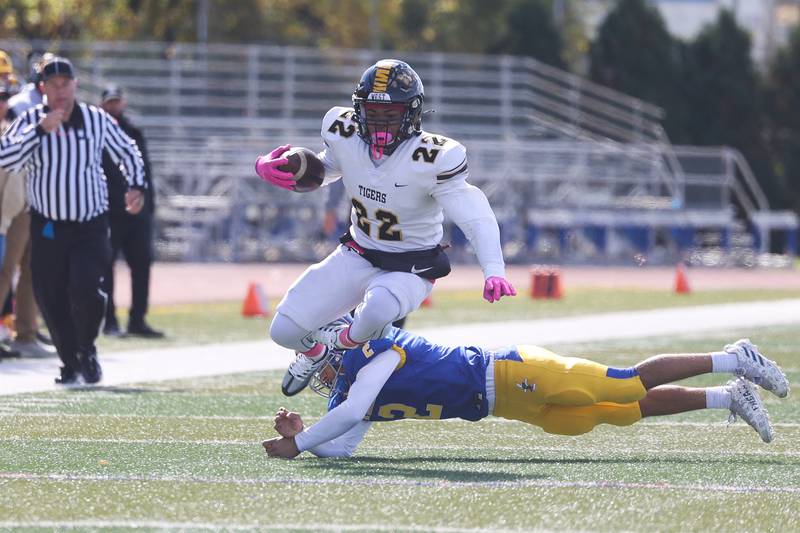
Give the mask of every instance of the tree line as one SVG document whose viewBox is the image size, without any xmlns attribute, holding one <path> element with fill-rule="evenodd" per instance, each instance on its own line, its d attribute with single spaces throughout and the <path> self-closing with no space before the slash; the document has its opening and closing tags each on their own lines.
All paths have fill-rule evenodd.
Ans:
<svg viewBox="0 0 800 533">
<path fill-rule="evenodd" d="M 689 43 L 672 37 L 657 9 L 645 0 L 618 0 L 590 40 L 582 20 L 584 4 L 578 0 L 307 0 L 55 0 L 0 0 L 0 38 L 38 39 L 195 41 L 200 33 L 213 42 L 262 42 L 320 47 L 379 48 L 407 51 L 430 51 L 524 55 L 589 77 L 594 81 L 661 106 L 666 110 L 665 128 L 672 141 L 679 144 L 728 145 L 739 149 L 748 159 L 774 208 L 792 208 L 800 213 L 800 29 L 794 32 L 788 45 L 778 51 L 765 68 L 757 69 L 751 57 L 751 39 L 729 11 L 723 11 Z M 205 17 L 198 16 L 201 6 L 206 6 Z"/>
</svg>

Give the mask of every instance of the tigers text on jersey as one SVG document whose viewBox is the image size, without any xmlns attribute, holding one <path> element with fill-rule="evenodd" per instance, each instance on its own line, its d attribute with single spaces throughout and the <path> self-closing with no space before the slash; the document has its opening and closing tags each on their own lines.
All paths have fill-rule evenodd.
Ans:
<svg viewBox="0 0 800 533">
<path fill-rule="evenodd" d="M 369 341 L 361 347 L 346 352 L 343 359 L 343 373 L 338 377 L 329 404 L 329 410 L 339 405 L 345 398 L 350 385 L 354 382 L 359 370 L 370 362 L 373 356 L 389 349 L 397 351 L 401 357 L 401 362 L 386 382 L 376 398 L 365 419 L 375 421 L 397 420 L 406 418 L 433 419 L 460 418 L 473 421 L 488 416 L 489 407 L 486 395 L 486 371 L 491 359 L 482 349 L 475 347 L 450 347 L 433 344 L 422 337 L 394 328 L 386 338 Z"/>
<path fill-rule="evenodd" d="M 330 176 L 340 175 L 352 204 L 351 217 L 351 233 L 356 242 L 362 247 L 390 252 L 399 252 L 432 248 L 439 244 L 443 235 L 443 211 L 435 196 L 463 186 L 468 175 L 466 148 L 458 142 L 443 136 L 424 132 L 405 141 L 377 167 L 371 159 L 368 146 L 357 134 L 357 127 L 352 118 L 354 112 L 352 108 L 334 107 L 324 117 L 321 131 L 326 147 L 321 156 Z"/>
</svg>

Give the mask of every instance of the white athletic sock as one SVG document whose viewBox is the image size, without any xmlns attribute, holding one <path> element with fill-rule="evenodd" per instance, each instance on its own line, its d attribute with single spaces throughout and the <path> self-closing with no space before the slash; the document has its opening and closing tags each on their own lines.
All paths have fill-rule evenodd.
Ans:
<svg viewBox="0 0 800 533">
<path fill-rule="evenodd" d="M 711 352 L 712 364 L 712 373 L 734 373 L 738 365 L 738 358 L 735 353 L 721 352 Z"/>
<path fill-rule="evenodd" d="M 713 409 L 729 409 L 731 402 L 731 394 L 727 387 L 723 386 L 716 387 L 712 387 L 706 388 L 706 408 Z"/>
</svg>

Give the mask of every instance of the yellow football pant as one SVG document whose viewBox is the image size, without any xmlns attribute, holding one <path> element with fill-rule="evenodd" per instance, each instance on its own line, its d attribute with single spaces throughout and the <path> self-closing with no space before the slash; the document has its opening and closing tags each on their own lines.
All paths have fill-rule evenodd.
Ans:
<svg viewBox="0 0 800 533">
<path fill-rule="evenodd" d="M 494 368 L 495 392 L 495 405 L 493 415 L 501 417 L 531 423 L 550 433 L 565 435 L 577 435 L 591 431 L 596 425 L 604 423 L 621 426 L 630 425 L 641 419 L 638 401 L 645 397 L 646 391 L 638 375 L 628 369 L 615 369 L 584 359 L 560 356 L 543 348 L 532 346 L 517 346 L 521 361 L 506 359 L 496 360 Z"/>
</svg>

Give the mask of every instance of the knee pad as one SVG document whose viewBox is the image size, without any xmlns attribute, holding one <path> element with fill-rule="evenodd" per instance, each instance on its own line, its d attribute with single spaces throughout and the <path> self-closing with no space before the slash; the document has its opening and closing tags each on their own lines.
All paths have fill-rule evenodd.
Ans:
<svg viewBox="0 0 800 533">
<path fill-rule="evenodd" d="M 350 330 L 350 336 L 354 341 L 363 342 L 383 336 L 394 321 L 400 318 L 402 309 L 399 301 L 387 288 L 378 286 L 371 289 L 366 293 L 364 301 L 358 306 Z"/>
<path fill-rule="evenodd" d="M 289 317 L 278 312 L 271 323 L 269 333 L 272 340 L 282 346 L 300 352 L 308 351 L 315 343 L 308 338 L 310 332 L 306 330 L 297 324 Z"/>
</svg>

